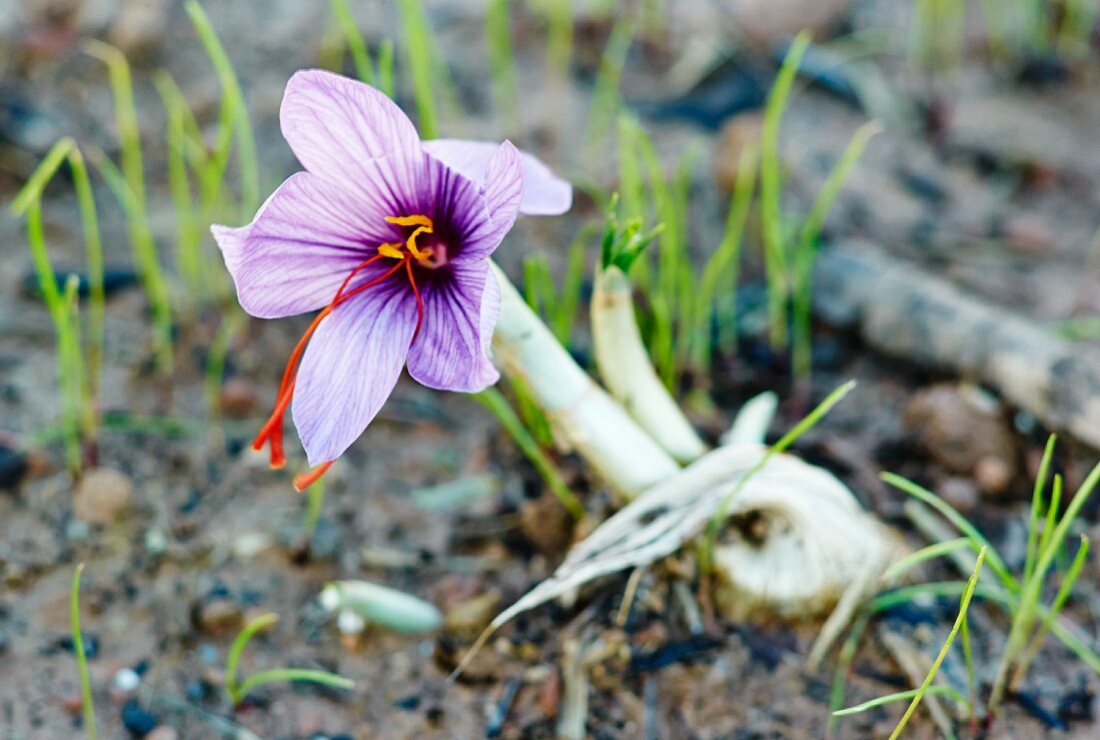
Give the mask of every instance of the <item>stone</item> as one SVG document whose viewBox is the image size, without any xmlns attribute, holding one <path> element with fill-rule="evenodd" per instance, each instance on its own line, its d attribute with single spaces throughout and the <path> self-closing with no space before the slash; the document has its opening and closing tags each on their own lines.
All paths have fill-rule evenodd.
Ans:
<svg viewBox="0 0 1100 740">
<path fill-rule="evenodd" d="M 123 516 L 130 507 L 133 495 L 133 482 L 123 473 L 113 468 L 98 468 L 85 473 L 77 486 L 73 504 L 73 513 L 82 521 L 93 524 L 112 524 Z"/>
<path fill-rule="evenodd" d="M 474 639 L 484 630 L 499 611 L 501 600 L 501 592 L 496 589 L 491 589 L 483 593 L 457 603 L 447 611 L 444 622 L 445 629 L 450 633 L 456 636 L 468 639 Z"/>
<path fill-rule="evenodd" d="M 220 407 L 222 412 L 226 417 L 236 419 L 246 418 L 253 415 L 259 404 L 259 396 L 255 386 L 249 379 L 241 377 L 235 377 L 225 381 L 222 387 L 220 398 Z"/>
<path fill-rule="evenodd" d="M 243 613 L 241 607 L 234 600 L 223 597 L 215 597 L 203 601 L 195 606 L 193 610 L 193 620 L 196 626 L 205 633 L 215 635 L 222 635 L 234 632 L 241 627 L 243 620 Z"/>
<path fill-rule="evenodd" d="M 975 387 L 963 385 L 941 384 L 921 390 L 910 400 L 903 417 L 903 424 L 916 439 L 921 450 L 948 472 L 957 476 L 972 476 L 983 493 L 993 495 L 1005 493 L 1017 472 L 1016 447 L 1011 425 L 997 402 Z"/>
</svg>

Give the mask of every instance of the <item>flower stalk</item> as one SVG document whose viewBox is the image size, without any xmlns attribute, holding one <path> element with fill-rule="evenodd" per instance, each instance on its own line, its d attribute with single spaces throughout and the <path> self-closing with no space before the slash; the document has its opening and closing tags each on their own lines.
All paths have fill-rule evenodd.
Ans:
<svg viewBox="0 0 1100 740">
<path fill-rule="evenodd" d="M 667 453 L 681 464 L 695 460 L 707 451 L 707 447 L 692 427 L 657 375 L 647 353 L 635 320 L 631 283 L 626 274 L 616 266 L 610 266 L 598 272 L 591 304 L 592 327 L 596 361 L 602 381 L 613 397 L 620 401 L 630 415 Z"/>
<path fill-rule="evenodd" d="M 545 412 L 560 444 L 581 454 L 603 480 L 620 494 L 632 498 L 679 471 L 679 465 L 627 412 L 623 407 L 589 377 L 530 308 L 500 268 L 493 263 L 493 271 L 501 287 L 501 313 L 492 340 L 494 360 L 503 373 L 522 381 Z"/>
</svg>

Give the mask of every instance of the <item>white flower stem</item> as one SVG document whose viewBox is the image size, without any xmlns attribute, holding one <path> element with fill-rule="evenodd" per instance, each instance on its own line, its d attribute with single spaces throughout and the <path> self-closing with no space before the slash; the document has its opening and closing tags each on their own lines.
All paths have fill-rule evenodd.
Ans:
<svg viewBox="0 0 1100 740">
<path fill-rule="evenodd" d="M 624 408 L 602 389 L 576 363 L 541 320 L 528 306 L 504 273 L 494 263 L 493 270 L 501 286 L 502 300 L 501 314 L 493 337 L 494 360 L 504 374 L 521 379 L 550 420 L 558 443 L 581 454 L 604 481 L 619 493 L 632 498 L 677 472 L 679 467 L 673 458 L 628 415 Z"/>
<path fill-rule="evenodd" d="M 597 272 L 591 307 L 591 319 L 596 360 L 601 379 L 608 390 L 648 434 L 677 461 L 687 464 L 705 454 L 707 448 L 655 372 L 637 327 L 630 280 L 619 268 L 612 266 Z"/>
</svg>

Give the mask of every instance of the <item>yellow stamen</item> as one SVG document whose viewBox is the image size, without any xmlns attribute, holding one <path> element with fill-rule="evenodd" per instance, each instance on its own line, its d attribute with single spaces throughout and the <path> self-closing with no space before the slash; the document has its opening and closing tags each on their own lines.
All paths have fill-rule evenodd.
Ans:
<svg viewBox="0 0 1100 740">
<path fill-rule="evenodd" d="M 381 256 L 399 260 L 404 258 L 400 243 L 386 243 L 379 245 L 378 252 Z"/>
<path fill-rule="evenodd" d="M 420 249 L 416 243 L 417 237 L 422 234 L 432 234 L 434 227 L 432 220 L 427 216 L 420 213 L 406 216 L 388 216 L 384 219 L 389 223 L 399 226 L 415 226 L 414 231 L 407 237 L 404 246 L 412 257 L 421 262 L 427 261 L 431 256 L 432 252 L 430 248 Z M 386 257 L 397 259 L 403 259 L 404 255 L 401 249 L 402 245 L 395 243 L 386 243 L 378 246 L 378 253 Z"/>
<path fill-rule="evenodd" d="M 419 214 L 404 216 L 388 216 L 384 219 L 389 223 L 400 226 L 422 226 L 432 228 L 433 224 L 431 219 L 425 215 Z"/>
</svg>

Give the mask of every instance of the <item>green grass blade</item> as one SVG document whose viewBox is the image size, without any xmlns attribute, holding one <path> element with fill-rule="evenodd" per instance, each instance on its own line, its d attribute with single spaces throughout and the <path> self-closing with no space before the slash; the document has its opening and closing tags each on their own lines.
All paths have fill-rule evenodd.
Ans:
<svg viewBox="0 0 1100 740">
<path fill-rule="evenodd" d="M 1003 698 L 1010 667 L 1015 664 L 1026 647 L 1028 635 L 1032 633 L 1036 618 L 1043 614 L 1040 601 L 1046 573 L 1064 542 L 1070 526 L 1077 518 L 1082 508 L 1100 483 L 1100 463 L 1098 463 L 1071 499 L 1063 515 L 1051 532 L 1044 532 L 1033 572 L 1023 586 L 1013 620 L 999 670 L 991 692 L 990 709 L 995 711 Z M 1054 487 L 1056 499 L 1060 490 L 1060 476 L 1056 476 Z"/>
<path fill-rule="evenodd" d="M 136 263 L 153 315 L 158 371 L 165 375 L 171 375 L 173 362 L 172 351 L 172 332 L 170 298 L 154 240 L 147 219 L 147 215 L 119 169 L 101 152 L 92 151 L 93 163 L 124 210 L 130 229 L 131 245 Z"/>
<path fill-rule="evenodd" d="M 86 403 L 89 407 L 86 412 L 94 418 L 98 412 L 99 381 L 101 372 L 105 338 L 105 272 L 102 241 L 94 195 L 86 164 L 79 148 L 73 147 L 68 156 L 81 218 L 89 290 L 88 297 L 89 317 L 86 367 L 87 371 L 87 394 Z M 95 429 L 88 430 L 94 435 Z"/>
<path fill-rule="evenodd" d="M 58 385 L 62 402 L 66 465 L 73 476 L 79 475 L 82 465 L 82 456 L 80 444 L 80 414 L 73 408 L 70 391 L 72 380 L 70 366 L 74 340 L 66 298 L 58 288 L 56 275 L 50 263 L 44 237 L 40 204 L 36 199 L 26 209 L 28 241 L 40 288 L 56 332 L 56 358 Z"/>
<path fill-rule="evenodd" d="M 491 387 L 473 396 L 476 400 L 489 410 L 539 472 L 552 492 L 566 510 L 578 521 L 584 518 L 585 512 L 583 505 L 570 489 L 554 463 L 539 446 L 535 439 L 525 426 L 501 392 L 496 387 Z"/>
<path fill-rule="evenodd" d="M 1061 475 L 1056 474 L 1053 480 L 1051 498 L 1044 517 L 1037 549 L 1037 558 L 1047 547 L 1054 533 L 1057 514 L 1060 510 L 1064 485 L 1064 481 Z M 1037 566 L 1028 577 L 1033 577 L 1038 571 Z"/>
<path fill-rule="evenodd" d="M 225 667 L 225 686 L 230 698 L 235 706 L 244 698 L 244 693 L 240 690 L 238 682 L 238 670 L 239 662 L 244 650 L 253 637 L 260 631 L 269 629 L 276 624 L 279 618 L 277 614 L 271 613 L 266 613 L 258 616 L 248 622 L 234 640 L 227 655 Z"/>
<path fill-rule="evenodd" d="M 81 563 L 76 566 L 73 578 L 71 591 L 70 610 L 71 633 L 74 649 L 77 659 L 81 691 L 83 720 L 86 737 L 90 740 L 95 740 L 97 735 L 95 715 L 90 676 L 82 633 L 79 606 L 80 580 L 85 566 Z"/>
<path fill-rule="evenodd" d="M 238 690 L 241 701 L 254 689 L 263 684 L 274 682 L 284 682 L 301 681 L 319 684 L 335 688 L 346 689 L 354 688 L 355 683 L 350 680 L 329 672 L 313 669 L 305 669 L 286 668 L 282 669 L 275 669 L 255 674 L 242 683 Z"/>
<path fill-rule="evenodd" d="M 945 685 L 928 686 L 922 693 L 920 688 L 885 695 L 850 707 L 832 712 L 833 716 L 840 717 L 855 715 L 872 709 L 892 703 L 911 700 L 917 697 L 918 693 L 922 695 L 945 695 L 958 702 L 965 703 L 966 699 L 953 687 Z"/>
<path fill-rule="evenodd" d="M 578 317 L 585 277 L 587 252 L 587 244 L 596 230 L 592 224 L 582 227 L 569 247 L 565 272 L 560 293 L 554 313 L 550 318 L 550 326 L 556 338 L 565 346 L 569 346 L 574 326 Z"/>
<path fill-rule="evenodd" d="M 591 99 L 587 125 L 583 139 L 585 151 L 589 153 L 598 151 L 604 147 L 612 124 L 618 114 L 621 102 L 619 91 L 622 72 L 635 35 L 635 24 L 633 19 L 627 15 L 622 15 L 613 27 L 604 50 L 599 67 Z"/>
<path fill-rule="evenodd" d="M 831 737 L 837 720 L 837 711 L 841 710 L 845 699 L 847 677 L 859 647 L 861 639 L 870 619 L 870 613 L 865 611 L 854 621 L 840 650 L 837 659 L 837 665 L 831 688 L 829 709 L 830 713 L 828 722 L 827 735 Z"/>
<path fill-rule="evenodd" d="M 31 205 L 39 202 L 46 186 L 66 158 L 75 147 L 75 142 L 70 138 L 63 138 L 54 144 L 24 185 L 16 195 L 10 206 L 11 213 L 16 217 L 24 215 Z"/>
<path fill-rule="evenodd" d="M 1057 593 L 1041 623 L 1017 664 L 1012 682 L 1012 686 L 1019 686 L 1022 682 L 1050 630 L 1052 622 L 1058 618 L 1082 570 L 1088 555 L 1090 542 L 1087 536 L 1082 533 L 1078 550 L 1071 564 L 1063 578 Z"/>
<path fill-rule="evenodd" d="M 931 685 L 957 634 L 966 615 L 971 600 L 975 591 L 986 553 L 984 546 L 978 554 L 974 570 L 968 581 L 960 603 L 958 615 L 950 632 L 926 677 L 914 695 L 910 704 L 894 729 L 890 736 L 890 740 L 896 740 L 921 702 L 924 696 L 928 694 Z"/>
<path fill-rule="evenodd" d="M 883 575 L 883 580 L 888 581 L 896 578 L 913 567 L 932 559 L 944 556 L 964 547 L 973 546 L 973 542 L 968 538 L 959 538 L 927 546 L 913 553 L 893 564 Z"/>
<path fill-rule="evenodd" d="M 880 475 L 884 482 L 929 505 L 937 511 L 963 534 L 974 542 L 978 549 L 985 548 L 987 552 L 986 560 L 991 570 L 995 572 L 1005 588 L 1014 593 L 1019 591 L 1020 585 L 1004 564 L 1003 560 L 985 537 L 961 514 L 942 499 L 931 492 L 902 477 L 887 472 Z"/>
<path fill-rule="evenodd" d="M 384 40 L 381 45 L 378 52 L 378 88 L 388 97 L 393 98 L 395 93 L 394 72 L 394 58 L 395 54 L 393 41 L 389 40 Z"/>
<path fill-rule="evenodd" d="M 203 268 L 202 237 L 193 202 L 186 161 L 187 139 L 184 108 L 180 106 L 182 101 L 174 95 L 166 74 L 153 78 L 167 114 L 166 142 L 167 146 L 167 175 L 175 211 L 177 230 L 177 266 L 193 295 L 200 296 L 206 293 L 207 287 Z"/>
<path fill-rule="evenodd" d="M 243 220 L 249 220 L 260 204 L 260 177 L 254 137 L 246 103 L 235 72 L 226 52 L 213 27 L 201 6 L 196 0 L 189 0 L 185 7 L 194 27 L 219 78 L 224 96 L 233 100 L 232 129 L 236 133 L 237 150 L 241 184 L 241 215 Z M 223 120 L 223 131 L 227 128 Z"/>
<path fill-rule="evenodd" d="M 418 111 L 420 136 L 425 139 L 433 139 L 438 137 L 438 120 L 433 83 L 432 45 L 430 33 L 420 0 L 399 0 L 399 6 L 401 11 L 406 47 L 406 62 L 412 74 L 414 91 Z"/>
<path fill-rule="evenodd" d="M 144 211 L 146 206 L 141 143 L 134 100 L 130 68 L 124 54 L 115 47 L 95 39 L 87 39 L 82 43 L 85 52 L 104 63 L 108 68 L 110 82 L 115 103 L 116 123 L 120 145 L 121 159 L 121 170 L 139 208 Z"/>
<path fill-rule="evenodd" d="M 760 207 L 763 233 L 765 266 L 768 288 L 770 335 L 773 347 L 778 350 L 787 347 L 787 304 L 789 289 L 788 263 L 782 213 L 782 180 L 778 141 L 780 125 L 801 60 L 811 41 L 809 33 L 803 30 L 792 42 L 767 100 L 761 134 L 761 184 Z"/>
<path fill-rule="evenodd" d="M 718 310 L 718 343 L 723 349 L 735 347 L 737 337 L 737 318 L 736 305 L 740 257 L 744 231 L 756 184 L 757 164 L 756 150 L 750 147 L 742 151 L 732 192 L 722 240 L 704 268 L 696 309 L 695 348 L 694 366 L 698 372 L 706 372 L 709 368 L 712 354 L 711 335 L 711 321 L 716 303 L 720 303 Z M 729 290 L 728 294 L 719 295 L 719 285 Z"/>
<path fill-rule="evenodd" d="M 811 371 L 812 352 L 811 341 L 812 283 L 813 271 L 822 229 L 826 219 L 841 189 L 859 160 L 871 138 L 882 129 L 878 121 L 869 121 L 856 131 L 840 159 L 828 176 L 821 190 L 815 199 L 801 230 L 797 252 L 793 257 L 793 334 L 792 359 L 795 376 L 807 384 Z"/>
<path fill-rule="evenodd" d="M 509 130 L 518 132 L 520 128 L 519 97 L 511 39 L 509 20 L 509 0 L 488 0 L 485 10 L 485 32 L 489 57 L 494 100 Z"/>
<path fill-rule="evenodd" d="M 1028 580 L 1032 573 L 1038 548 L 1043 497 L 1047 480 L 1049 475 L 1057 440 L 1057 436 L 1052 434 L 1048 438 L 1033 487 L 1029 517 L 1025 563 L 1023 574 L 1023 580 Z"/>
<path fill-rule="evenodd" d="M 63 296 L 67 326 L 63 348 L 59 347 L 59 360 L 64 367 L 62 389 L 67 416 L 71 421 L 71 436 L 67 445 L 72 469 L 81 470 L 83 466 L 83 450 L 82 439 L 90 442 L 94 437 L 95 417 L 89 402 L 85 382 L 86 373 L 81 348 L 81 323 L 79 293 L 80 281 L 78 275 L 70 274 L 66 281 Z"/>
<path fill-rule="evenodd" d="M 373 86 L 377 86 L 377 75 L 361 31 L 348 5 L 347 0 L 331 0 L 331 10 L 336 21 L 343 34 L 347 46 L 351 54 L 358 78 L 362 81 Z"/>
</svg>

